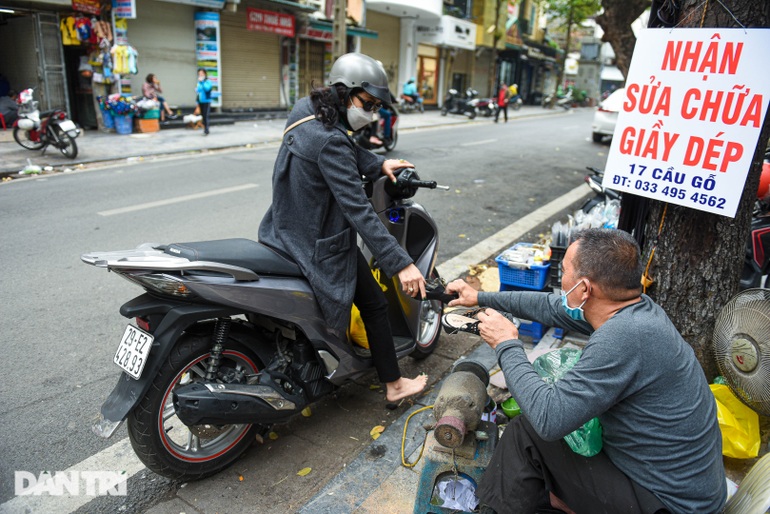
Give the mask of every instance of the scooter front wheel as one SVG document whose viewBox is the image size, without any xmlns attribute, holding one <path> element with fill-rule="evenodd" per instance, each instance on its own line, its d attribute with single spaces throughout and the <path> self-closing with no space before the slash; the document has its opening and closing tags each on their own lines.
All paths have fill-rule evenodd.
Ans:
<svg viewBox="0 0 770 514">
<path fill-rule="evenodd" d="M 148 468 L 162 476 L 183 481 L 199 480 L 222 471 L 240 456 L 252 444 L 256 431 L 265 430 L 264 426 L 247 424 L 227 425 L 197 425 L 189 428 L 177 418 L 173 404 L 173 390 L 177 387 L 204 379 L 212 343 L 210 334 L 188 335 L 179 341 L 159 371 L 147 393 L 128 417 L 127 424 L 129 437 L 135 453 Z M 252 351 L 230 338 L 224 346 L 219 367 L 221 376 L 242 376 L 257 373 L 263 364 Z"/>
<path fill-rule="evenodd" d="M 398 133 L 397 130 L 393 130 L 392 133 L 392 138 L 389 140 L 385 140 L 384 146 L 385 152 L 389 152 L 395 149 L 398 137 Z"/>
<path fill-rule="evenodd" d="M 416 344 L 414 351 L 410 354 L 413 359 L 420 360 L 424 359 L 433 353 L 440 337 L 441 329 L 442 302 L 436 300 L 420 301 L 420 324 Z M 439 279 L 437 272 L 434 271 L 430 278 L 434 280 Z"/>
<path fill-rule="evenodd" d="M 78 152 L 78 148 L 75 139 L 70 136 L 66 132 L 62 132 L 58 135 L 59 139 L 59 145 L 58 147 L 61 153 L 66 157 L 72 159 L 76 158 Z"/>
<path fill-rule="evenodd" d="M 20 129 L 19 127 L 14 127 L 13 134 L 14 140 L 21 146 L 26 149 L 31 150 L 38 150 L 43 148 L 45 144 L 38 136 L 37 141 L 30 139 L 30 131 Z"/>
</svg>

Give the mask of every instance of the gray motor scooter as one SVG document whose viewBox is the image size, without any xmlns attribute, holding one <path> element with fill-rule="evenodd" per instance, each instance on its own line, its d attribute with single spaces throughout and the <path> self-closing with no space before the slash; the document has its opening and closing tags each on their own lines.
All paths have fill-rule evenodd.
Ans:
<svg viewBox="0 0 770 514">
<path fill-rule="evenodd" d="M 142 244 L 134 250 L 86 253 L 80 257 L 86 263 L 112 271 L 145 289 L 145 293 L 124 304 L 119 312 L 130 320 L 112 361 L 124 371 L 101 409 L 101 419 L 94 427 L 95 434 L 109 438 L 126 419 L 131 444 L 144 465 L 161 475 L 180 480 L 197 480 L 223 470 L 248 448 L 257 433 L 265 434 L 273 423 L 286 421 L 309 404 L 374 368 L 368 351 L 353 344 L 346 333 L 339 333 L 326 325 L 309 284 L 293 261 L 264 245 L 244 238 L 176 244 Z M 429 281 L 429 299 L 422 302 L 404 294 L 396 280 L 386 281 L 389 318 L 399 359 L 407 355 L 420 359 L 430 355 L 438 343 L 443 302 L 448 301 L 435 268 L 439 232 L 431 215 L 411 198 L 419 188 L 446 188 L 433 182 L 421 181 L 412 168 L 402 169 L 395 184 L 383 177 L 363 185 L 383 224 L 413 258 L 416 265 Z M 374 270 L 378 268 L 369 251 L 362 247 Z"/>
</svg>

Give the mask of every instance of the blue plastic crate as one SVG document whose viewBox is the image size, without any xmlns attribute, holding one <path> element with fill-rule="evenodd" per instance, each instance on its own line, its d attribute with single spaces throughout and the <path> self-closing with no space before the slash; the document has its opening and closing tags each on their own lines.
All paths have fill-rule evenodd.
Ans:
<svg viewBox="0 0 770 514">
<path fill-rule="evenodd" d="M 521 324 L 518 330 L 520 335 L 532 337 L 534 344 L 540 341 L 546 331 L 546 327 L 540 323 L 532 321 L 520 320 Z"/>
<path fill-rule="evenodd" d="M 533 290 L 542 290 L 545 288 L 550 267 L 550 262 L 542 265 L 530 264 L 528 269 L 511 266 L 507 261 L 502 258 L 502 254 L 494 259 L 498 264 L 501 285 L 508 285 Z M 533 246 L 528 243 L 519 243 L 510 248 L 510 251 Z"/>
</svg>

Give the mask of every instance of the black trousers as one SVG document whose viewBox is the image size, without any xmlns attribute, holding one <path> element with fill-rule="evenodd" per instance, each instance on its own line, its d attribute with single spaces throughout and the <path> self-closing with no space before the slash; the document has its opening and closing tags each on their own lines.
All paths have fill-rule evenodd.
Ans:
<svg viewBox="0 0 770 514">
<path fill-rule="evenodd" d="M 211 104 L 207 102 L 199 102 L 199 106 L 204 126 L 204 133 L 209 134 L 209 118 L 210 108 Z"/>
<path fill-rule="evenodd" d="M 360 250 L 358 250 L 357 269 L 357 278 L 354 299 L 354 303 L 361 313 L 361 318 L 364 324 L 374 366 L 377 371 L 380 381 L 386 383 L 395 381 L 401 377 L 390 326 L 388 319 L 388 304 L 385 296 L 379 284 L 373 275 L 365 258 Z"/>
<path fill-rule="evenodd" d="M 578 514 L 668 514 L 665 506 L 649 491 L 637 484 L 616 467 L 603 452 L 589 458 L 574 453 L 562 439 L 549 443 L 539 437 L 523 414 L 513 419 L 508 425 L 482 478 L 477 494 L 482 504 L 490 506 L 499 514 L 532 514 L 539 508 L 550 507 L 549 492 L 553 493 Z"/>
<path fill-rule="evenodd" d="M 505 121 L 506 122 L 508 121 L 507 110 L 507 104 L 500 106 L 495 116 L 495 122 L 497 122 L 501 111 L 503 112 Z"/>
</svg>

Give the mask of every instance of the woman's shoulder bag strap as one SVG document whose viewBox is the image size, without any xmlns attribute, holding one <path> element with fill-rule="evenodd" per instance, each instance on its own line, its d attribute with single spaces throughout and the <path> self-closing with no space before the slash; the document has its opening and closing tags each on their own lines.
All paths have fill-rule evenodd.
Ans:
<svg viewBox="0 0 770 514">
<path fill-rule="evenodd" d="M 312 120 L 316 118 L 317 117 L 313 114 L 299 120 L 295 122 L 289 126 L 284 130 L 283 135 L 284 136 L 290 131 L 296 127 L 304 123 Z"/>
</svg>

